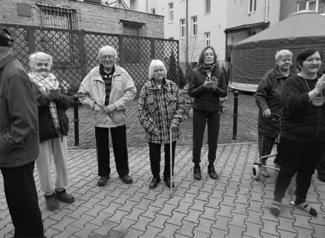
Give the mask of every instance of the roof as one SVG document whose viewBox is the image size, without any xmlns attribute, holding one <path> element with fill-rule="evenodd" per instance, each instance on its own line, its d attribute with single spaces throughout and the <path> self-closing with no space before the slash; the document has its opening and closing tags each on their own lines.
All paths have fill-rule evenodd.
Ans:
<svg viewBox="0 0 325 238">
<path fill-rule="evenodd" d="M 261 41 L 265 41 L 285 39 L 294 39 L 304 37 L 304 38 L 323 37 L 325 36 L 325 17 L 313 11 L 303 11 L 291 15 L 282 21 L 274 25 L 267 29 L 262 31 L 257 34 L 242 41 L 234 45 L 234 47 L 245 44 L 250 43 L 257 43 Z"/>
<path fill-rule="evenodd" d="M 269 23 L 270 22 L 257 22 L 259 23 L 246 24 L 238 26 L 225 29 L 224 32 L 227 33 L 239 31 L 241 31 L 245 29 L 249 29 L 264 28 L 268 27 Z"/>
</svg>

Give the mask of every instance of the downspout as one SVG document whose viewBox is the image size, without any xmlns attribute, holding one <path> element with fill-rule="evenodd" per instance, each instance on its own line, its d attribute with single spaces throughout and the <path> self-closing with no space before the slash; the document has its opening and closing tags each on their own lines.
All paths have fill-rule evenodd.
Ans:
<svg viewBox="0 0 325 238">
<path fill-rule="evenodd" d="M 269 0 L 265 0 L 265 12 L 264 21 L 265 23 L 269 21 Z"/>
</svg>

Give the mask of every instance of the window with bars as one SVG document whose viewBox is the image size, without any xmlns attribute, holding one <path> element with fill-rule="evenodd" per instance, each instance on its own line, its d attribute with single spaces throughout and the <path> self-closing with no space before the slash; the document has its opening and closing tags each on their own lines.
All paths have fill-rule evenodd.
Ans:
<svg viewBox="0 0 325 238">
<path fill-rule="evenodd" d="M 248 13 L 256 12 L 256 0 L 249 0 Z"/>
<path fill-rule="evenodd" d="M 307 10 L 316 11 L 321 12 L 319 13 L 324 13 L 325 11 L 325 0 L 298 0 L 297 3 L 297 11 Z"/>
<path fill-rule="evenodd" d="M 41 26 L 46 27 L 52 28 L 69 29 L 73 30 L 78 29 L 78 18 L 76 9 L 61 7 L 52 6 L 40 4 L 36 4 L 38 7 L 40 11 L 40 22 Z"/>
<path fill-rule="evenodd" d="M 168 3 L 168 18 L 169 22 L 175 21 L 174 20 L 174 4 L 175 3 L 172 2 Z"/>
<path fill-rule="evenodd" d="M 198 32 L 198 20 L 197 16 L 193 16 L 192 18 L 191 16 L 192 24 L 192 34 L 193 36 L 197 36 Z"/>
<path fill-rule="evenodd" d="M 186 34 L 185 30 L 186 31 L 185 27 L 186 21 L 185 23 L 185 18 L 181 18 L 183 19 L 180 19 L 180 37 L 185 37 L 185 32 Z"/>
</svg>

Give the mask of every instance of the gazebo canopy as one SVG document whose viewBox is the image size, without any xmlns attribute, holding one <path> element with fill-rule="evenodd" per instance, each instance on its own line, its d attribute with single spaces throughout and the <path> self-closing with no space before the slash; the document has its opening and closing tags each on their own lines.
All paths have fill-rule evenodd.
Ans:
<svg viewBox="0 0 325 238">
<path fill-rule="evenodd" d="M 255 92 L 258 83 L 264 74 L 275 65 L 275 61 L 274 57 L 277 50 L 283 49 L 287 49 L 292 51 L 295 57 L 300 50 L 304 48 L 313 47 L 320 48 L 325 54 L 325 17 L 320 15 L 316 12 L 310 11 L 305 11 L 290 15 L 289 17 L 267 29 L 234 45 L 232 50 L 231 57 L 232 66 L 231 75 L 231 87 L 239 90 Z"/>
</svg>

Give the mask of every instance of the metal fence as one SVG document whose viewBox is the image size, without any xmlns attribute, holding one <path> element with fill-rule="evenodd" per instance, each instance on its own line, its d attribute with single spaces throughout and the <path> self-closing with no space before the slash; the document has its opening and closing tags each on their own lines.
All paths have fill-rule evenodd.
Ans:
<svg viewBox="0 0 325 238">
<path fill-rule="evenodd" d="M 117 63 L 127 70 L 135 82 L 139 91 L 148 78 L 148 68 L 152 59 L 159 59 L 163 61 L 168 69 L 168 78 L 179 84 L 179 52 L 178 41 L 174 40 L 113 34 L 84 31 L 85 30 L 72 30 L 20 25 L 4 24 L 0 24 L 7 27 L 15 38 L 14 49 L 25 68 L 29 69 L 28 62 L 28 58 L 30 54 L 37 51 L 41 51 L 49 54 L 53 56 L 53 65 L 52 72 L 56 75 L 58 79 L 69 83 L 72 93 L 77 91 L 81 81 L 90 70 L 98 64 L 98 52 L 99 48 L 105 45 L 110 45 L 116 49 L 118 53 Z"/>
</svg>

